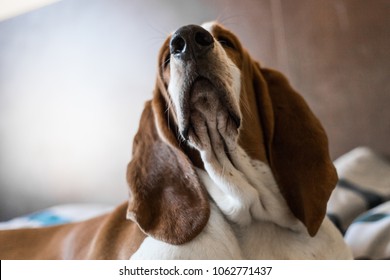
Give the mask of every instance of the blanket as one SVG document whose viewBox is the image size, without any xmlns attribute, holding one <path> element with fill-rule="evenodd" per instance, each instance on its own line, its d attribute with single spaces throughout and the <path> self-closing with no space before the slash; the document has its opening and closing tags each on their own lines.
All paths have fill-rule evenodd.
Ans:
<svg viewBox="0 0 390 280">
<path fill-rule="evenodd" d="M 37 227 L 50 226 L 62 224 L 81 221 L 89 219 L 105 213 L 111 211 L 114 207 L 110 205 L 100 204 L 65 204 L 48 208 L 29 214 L 15 218 L 5 222 L 0 222 L 0 229 L 13 229 L 27 227 Z"/>
<path fill-rule="evenodd" d="M 390 163 L 388 159 L 381 155 L 366 147 L 359 147 L 340 157 L 334 163 L 337 169 L 339 177 L 339 181 L 328 203 L 328 208 L 327 212 L 329 217 L 335 224 L 343 234 L 346 242 L 350 247 L 356 259 L 390 259 Z"/>
</svg>

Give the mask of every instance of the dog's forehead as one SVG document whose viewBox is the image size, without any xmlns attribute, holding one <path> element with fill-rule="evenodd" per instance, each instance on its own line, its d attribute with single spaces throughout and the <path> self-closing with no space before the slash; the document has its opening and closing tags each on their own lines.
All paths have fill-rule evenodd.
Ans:
<svg viewBox="0 0 390 280">
<path fill-rule="evenodd" d="M 238 40 L 237 36 L 231 31 L 216 21 L 212 21 L 204 23 L 200 26 L 209 32 L 215 37 L 218 37 L 222 35 L 222 36 L 227 37 L 236 41 L 237 40 Z"/>
<path fill-rule="evenodd" d="M 200 25 L 203 28 L 212 34 L 213 34 L 213 32 L 216 26 L 218 26 L 218 23 L 215 21 L 208 21 L 210 22 L 206 22 Z M 173 31 L 168 35 L 168 42 L 169 40 L 176 31 L 177 29 Z"/>
</svg>

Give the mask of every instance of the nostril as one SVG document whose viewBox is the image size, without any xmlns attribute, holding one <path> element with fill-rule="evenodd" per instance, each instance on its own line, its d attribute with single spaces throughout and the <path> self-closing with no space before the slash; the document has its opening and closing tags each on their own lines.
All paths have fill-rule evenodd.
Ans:
<svg viewBox="0 0 390 280">
<path fill-rule="evenodd" d="M 197 31 L 195 35 L 195 42 L 200 45 L 205 47 L 211 45 L 213 42 L 213 38 L 209 32 L 205 31 Z"/>
<path fill-rule="evenodd" d="M 170 51 L 172 54 L 176 54 L 181 53 L 185 50 L 186 44 L 185 40 L 180 36 L 177 36 L 173 38 L 170 44 Z"/>
</svg>

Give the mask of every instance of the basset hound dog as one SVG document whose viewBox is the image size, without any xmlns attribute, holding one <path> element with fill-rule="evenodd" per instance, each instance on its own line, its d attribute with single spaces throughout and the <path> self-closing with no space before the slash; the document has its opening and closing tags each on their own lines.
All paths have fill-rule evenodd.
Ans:
<svg viewBox="0 0 390 280">
<path fill-rule="evenodd" d="M 216 22 L 201 25 L 189 25 L 179 28 L 166 39 L 159 53 L 157 78 L 153 98 L 146 103 L 134 141 L 132 159 L 128 166 L 129 201 L 107 214 L 86 221 L 44 228 L 0 231 L 0 259 L 350 259 L 352 256 L 340 233 L 325 216 L 327 201 L 337 181 L 337 175 L 329 155 L 327 137 L 323 128 L 306 103 L 281 73 L 263 67 L 251 57 L 235 35 Z"/>
</svg>

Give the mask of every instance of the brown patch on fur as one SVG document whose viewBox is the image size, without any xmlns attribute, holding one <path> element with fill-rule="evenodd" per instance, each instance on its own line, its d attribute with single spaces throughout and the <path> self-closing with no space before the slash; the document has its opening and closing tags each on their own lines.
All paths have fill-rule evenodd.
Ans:
<svg viewBox="0 0 390 280">
<path fill-rule="evenodd" d="M 269 129 L 265 131 L 269 162 L 281 192 L 294 215 L 305 224 L 311 236 L 315 235 L 321 225 L 326 213 L 326 205 L 331 193 L 337 182 L 337 173 L 329 155 L 327 136 L 321 124 L 312 112 L 304 100 L 290 85 L 285 77 L 277 71 L 257 67 L 258 74 L 262 76 L 266 84 L 267 91 L 259 94 L 258 103 L 261 107 L 259 112 L 264 112 L 263 121 Z"/>
</svg>

